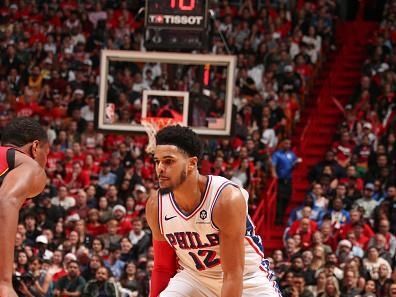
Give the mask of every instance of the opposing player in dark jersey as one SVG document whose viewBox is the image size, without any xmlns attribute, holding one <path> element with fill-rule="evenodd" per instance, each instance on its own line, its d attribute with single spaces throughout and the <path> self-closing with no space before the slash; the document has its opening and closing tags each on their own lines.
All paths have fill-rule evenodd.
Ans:
<svg viewBox="0 0 396 297">
<path fill-rule="evenodd" d="M 160 187 L 158 194 L 150 197 L 146 207 L 146 216 L 153 234 L 154 256 L 154 268 L 152 273 L 150 297 L 276 297 L 280 295 L 268 262 L 264 257 L 261 239 L 255 234 L 253 224 L 247 212 L 248 192 L 238 185 L 223 177 L 201 175 L 198 170 L 198 162 L 202 152 L 202 145 L 198 136 L 189 128 L 178 126 L 171 126 L 161 129 L 156 136 L 156 145 L 154 153 L 154 159 Z"/>
<path fill-rule="evenodd" d="M 46 182 L 46 174 L 44 168 L 46 164 L 49 151 L 49 145 L 47 135 L 45 131 L 38 122 L 30 118 L 21 117 L 13 119 L 2 131 L 2 145 L 0 148 L 0 255 L 0 297 L 17 297 L 12 285 L 13 262 L 14 256 L 14 248 L 19 212 L 20 208 L 26 199 L 34 197 L 41 193 L 45 186 Z"/>
</svg>

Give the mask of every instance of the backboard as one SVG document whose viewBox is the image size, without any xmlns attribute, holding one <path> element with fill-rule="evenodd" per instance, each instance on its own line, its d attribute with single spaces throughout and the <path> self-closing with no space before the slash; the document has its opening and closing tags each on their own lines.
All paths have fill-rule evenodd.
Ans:
<svg viewBox="0 0 396 297">
<path fill-rule="evenodd" d="M 233 87 L 235 82 L 234 73 L 237 59 L 233 56 L 174 53 L 102 50 L 101 57 L 99 101 L 97 105 L 95 120 L 97 128 L 102 131 L 121 132 L 146 132 L 141 122 L 145 117 L 171 117 L 182 124 L 190 127 L 197 133 L 202 135 L 227 136 L 231 134 Z"/>
</svg>

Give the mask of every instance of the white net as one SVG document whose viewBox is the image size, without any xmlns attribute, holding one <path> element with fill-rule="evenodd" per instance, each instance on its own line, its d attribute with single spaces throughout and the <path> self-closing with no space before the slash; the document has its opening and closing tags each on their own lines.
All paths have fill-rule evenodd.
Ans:
<svg viewBox="0 0 396 297">
<path fill-rule="evenodd" d="M 141 123 L 144 127 L 148 136 L 148 143 L 146 149 L 145 149 L 148 154 L 153 154 L 156 146 L 156 139 L 157 127 L 151 122 L 145 119 L 142 119 Z"/>
<path fill-rule="evenodd" d="M 146 148 L 146 152 L 150 154 L 153 154 L 155 150 L 156 146 L 156 133 L 161 129 L 167 126 L 181 124 L 181 123 L 176 120 L 172 118 L 152 117 L 145 117 L 147 118 L 142 118 L 141 123 L 143 125 L 148 136 L 148 143 Z"/>
</svg>

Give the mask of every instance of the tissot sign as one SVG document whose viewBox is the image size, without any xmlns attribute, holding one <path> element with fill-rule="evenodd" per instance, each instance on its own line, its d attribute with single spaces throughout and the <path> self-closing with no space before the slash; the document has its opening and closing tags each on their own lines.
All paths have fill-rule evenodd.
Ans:
<svg viewBox="0 0 396 297">
<path fill-rule="evenodd" d="M 197 26 L 201 27 L 202 26 L 204 21 L 204 17 L 202 16 L 196 16 L 176 15 L 149 15 L 148 18 L 148 23 L 151 25 L 180 25 Z"/>
</svg>

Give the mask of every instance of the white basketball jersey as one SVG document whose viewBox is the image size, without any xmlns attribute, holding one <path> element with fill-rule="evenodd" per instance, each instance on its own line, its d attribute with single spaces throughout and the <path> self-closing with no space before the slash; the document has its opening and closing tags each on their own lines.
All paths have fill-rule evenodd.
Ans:
<svg viewBox="0 0 396 297">
<path fill-rule="evenodd" d="M 172 193 L 168 193 L 159 195 L 159 223 L 161 232 L 171 246 L 175 249 L 179 264 L 182 268 L 200 275 L 221 280 L 223 276 L 222 273 L 221 258 L 219 240 L 219 230 L 215 225 L 212 220 L 213 209 L 223 189 L 227 186 L 233 186 L 239 188 L 243 194 L 247 203 L 249 195 L 247 191 L 225 178 L 218 176 L 208 176 L 204 197 L 198 207 L 189 215 L 185 215 L 178 207 Z M 244 274 L 249 274 L 261 270 L 268 271 L 268 261 L 264 261 L 264 256 L 261 238 L 254 233 L 254 226 L 248 214 L 246 213 L 245 256 L 245 265 Z"/>
</svg>

